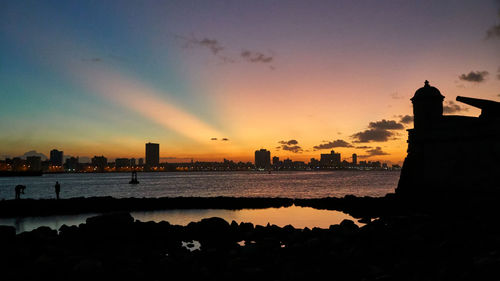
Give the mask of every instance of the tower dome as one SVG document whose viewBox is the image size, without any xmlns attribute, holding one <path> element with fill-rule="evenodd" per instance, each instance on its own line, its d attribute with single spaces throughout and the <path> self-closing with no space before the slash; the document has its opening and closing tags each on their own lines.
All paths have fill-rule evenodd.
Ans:
<svg viewBox="0 0 500 281">
<path fill-rule="evenodd" d="M 424 86 L 418 89 L 411 100 L 413 103 L 415 100 L 426 99 L 439 99 L 442 101 L 444 98 L 438 89 L 434 87 L 429 85 L 429 81 L 425 80 L 424 85 Z"/>
<path fill-rule="evenodd" d="M 414 96 L 411 99 L 413 104 L 414 120 L 414 125 L 415 129 L 423 128 L 422 129 L 433 127 L 442 117 L 443 113 L 443 101 L 444 97 L 437 88 L 430 86 L 428 81 L 426 79 L 424 86 L 416 91 Z"/>
</svg>

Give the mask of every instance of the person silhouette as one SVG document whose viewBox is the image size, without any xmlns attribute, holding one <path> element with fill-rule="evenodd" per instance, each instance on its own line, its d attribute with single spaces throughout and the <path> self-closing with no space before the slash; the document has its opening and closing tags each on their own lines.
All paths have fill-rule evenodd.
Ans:
<svg viewBox="0 0 500 281">
<path fill-rule="evenodd" d="M 60 185 L 57 180 L 55 186 L 56 199 L 59 199 L 60 189 Z"/>
<path fill-rule="evenodd" d="M 24 189 L 25 191 L 26 186 L 22 185 L 17 185 L 15 188 L 15 199 L 21 199 L 20 196 L 21 193 L 24 194 Z"/>
</svg>

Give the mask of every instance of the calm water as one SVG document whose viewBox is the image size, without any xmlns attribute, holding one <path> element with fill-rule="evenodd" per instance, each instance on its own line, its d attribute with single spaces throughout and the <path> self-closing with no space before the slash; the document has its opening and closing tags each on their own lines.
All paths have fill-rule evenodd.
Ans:
<svg viewBox="0 0 500 281">
<path fill-rule="evenodd" d="M 398 181 L 400 172 L 394 171 L 342 171 L 302 172 L 274 172 L 270 174 L 259 172 L 187 172 L 171 173 L 138 173 L 139 185 L 129 185 L 130 173 L 76 174 L 47 174 L 40 177 L 8 177 L 0 178 L 0 199 L 14 199 L 14 187 L 19 183 L 27 186 L 25 193 L 21 198 L 55 198 L 54 185 L 57 180 L 61 183 L 61 198 L 67 198 L 71 197 L 112 196 L 117 198 L 130 197 L 184 197 L 195 196 L 206 197 L 223 196 L 246 197 L 277 197 L 304 198 L 339 197 L 349 194 L 360 196 L 381 196 L 394 191 Z"/>
<path fill-rule="evenodd" d="M 343 219 L 350 219 L 356 222 L 356 220 L 350 216 L 341 212 L 325 210 L 319 210 L 308 207 L 300 207 L 293 206 L 289 207 L 258 209 L 229 210 L 209 209 L 175 210 L 168 210 L 148 212 L 131 212 L 133 217 L 141 221 L 156 221 L 154 222 L 166 221 L 176 225 L 186 225 L 190 222 L 199 221 L 204 218 L 215 217 L 219 217 L 224 219 L 229 222 L 234 221 L 239 222 L 251 222 L 256 225 L 266 225 L 268 223 L 277 225 L 281 227 L 290 224 L 297 228 L 314 227 L 327 228 L 331 225 L 340 223 Z M 41 226 L 48 226 L 53 229 L 59 229 L 63 224 L 70 225 L 78 225 L 85 222 L 86 218 L 96 215 L 97 214 L 80 214 L 78 215 L 55 216 L 17 218 L 0 218 L 0 225 L 10 225 L 15 227 L 18 233 L 26 231 L 30 231 Z"/>
</svg>

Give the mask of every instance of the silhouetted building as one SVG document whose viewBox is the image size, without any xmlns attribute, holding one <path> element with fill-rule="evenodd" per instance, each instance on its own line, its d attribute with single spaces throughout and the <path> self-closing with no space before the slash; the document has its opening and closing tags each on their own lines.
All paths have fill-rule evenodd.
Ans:
<svg viewBox="0 0 500 281">
<path fill-rule="evenodd" d="M 130 159 L 126 158 L 117 158 L 115 161 L 115 166 L 117 169 L 121 168 L 125 168 L 130 166 Z"/>
<path fill-rule="evenodd" d="M 79 168 L 80 163 L 79 162 L 79 158 L 77 157 L 69 157 L 71 158 L 67 158 L 65 162 L 65 167 L 67 171 L 71 172 L 75 172 L 80 170 Z"/>
<path fill-rule="evenodd" d="M 270 167 L 270 151 L 269 151 L 265 149 L 262 149 L 255 151 L 255 164 L 256 168 L 261 169 L 265 169 Z"/>
<path fill-rule="evenodd" d="M 143 158 L 139 158 L 138 160 L 138 164 L 139 166 L 143 166 L 144 164 L 144 159 Z"/>
<path fill-rule="evenodd" d="M 443 115 L 443 97 L 438 89 L 429 85 L 427 80 L 423 88 L 418 89 L 412 99 L 414 116 L 414 128 L 408 130 L 408 154 L 404 162 L 399 183 L 396 192 L 402 195 L 419 195 L 452 194 L 472 190 L 476 193 L 497 190 L 500 186 L 499 176 L 500 164 L 498 160 L 500 156 L 500 103 L 487 100 L 461 97 L 457 97 L 457 101 L 482 109 L 480 117 Z M 471 163 L 481 163 L 475 166 Z"/>
<path fill-rule="evenodd" d="M 288 158 L 284 160 L 283 163 L 283 168 L 286 169 L 292 169 L 293 167 L 293 161 L 290 159 Z"/>
<path fill-rule="evenodd" d="M 60 151 L 56 149 L 54 149 L 50 151 L 50 161 L 51 165 L 56 166 L 62 166 L 63 164 L 63 158 L 64 154 L 63 151 Z"/>
<path fill-rule="evenodd" d="M 155 143 L 146 143 L 146 153 L 145 157 L 146 161 L 146 167 L 150 168 L 151 167 L 158 167 L 159 165 L 159 144 Z"/>
<path fill-rule="evenodd" d="M 357 165 L 357 154 L 355 153 L 353 154 L 352 155 L 352 165 L 355 166 Z"/>
<path fill-rule="evenodd" d="M 25 166 L 25 161 L 22 159 L 18 157 L 13 157 L 12 160 L 11 164 L 13 172 L 14 171 L 20 171 L 24 170 Z"/>
<path fill-rule="evenodd" d="M 130 165 L 132 166 L 136 166 L 136 159 L 135 158 L 131 158 L 130 161 Z"/>
<path fill-rule="evenodd" d="M 107 164 L 107 158 L 103 156 L 94 156 L 91 161 L 91 163 L 94 168 L 94 170 L 102 172 L 106 168 Z"/>
<path fill-rule="evenodd" d="M 341 154 L 339 153 L 335 153 L 334 149 L 333 151 L 332 149 L 330 154 L 321 154 L 320 163 L 321 166 L 326 167 L 336 167 L 340 166 L 341 160 Z"/>
<path fill-rule="evenodd" d="M 29 168 L 28 169 L 32 171 L 40 171 L 42 170 L 41 161 L 41 157 L 39 156 L 27 156 L 26 161 L 26 162 Z"/>
<path fill-rule="evenodd" d="M 280 162 L 279 157 L 275 156 L 272 158 L 272 162 L 273 166 L 276 166 L 280 164 Z"/>
<path fill-rule="evenodd" d="M 314 158 L 311 158 L 310 161 L 310 167 L 314 169 L 317 168 L 321 167 L 320 166 L 320 161 Z"/>
</svg>

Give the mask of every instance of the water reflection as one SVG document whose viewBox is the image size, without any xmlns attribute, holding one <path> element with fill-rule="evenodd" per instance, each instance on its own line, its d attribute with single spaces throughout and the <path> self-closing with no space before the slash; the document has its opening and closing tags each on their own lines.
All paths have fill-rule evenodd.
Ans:
<svg viewBox="0 0 500 281">
<path fill-rule="evenodd" d="M 320 210 L 309 207 L 302 207 L 292 206 L 288 207 L 259 209 L 230 210 L 210 209 L 165 210 L 161 211 L 133 212 L 130 214 L 136 219 L 142 221 L 156 221 L 154 222 L 166 221 L 176 225 L 186 225 L 191 222 L 211 217 L 219 217 L 224 219 L 229 222 L 234 220 L 238 223 L 245 222 L 250 222 L 256 225 L 266 225 L 269 223 L 282 227 L 290 224 L 296 228 L 314 227 L 327 228 L 331 225 L 338 224 L 345 219 L 350 219 L 360 225 L 354 218 L 342 212 L 326 210 Z M 53 229 L 59 229 L 63 224 L 70 225 L 78 225 L 85 222 L 86 218 L 97 215 L 98 214 L 81 214 L 77 215 L 37 217 L 15 218 L 0 218 L 0 225 L 10 225 L 16 227 L 16 232 L 30 231 L 41 226 L 47 226 Z"/>
</svg>

